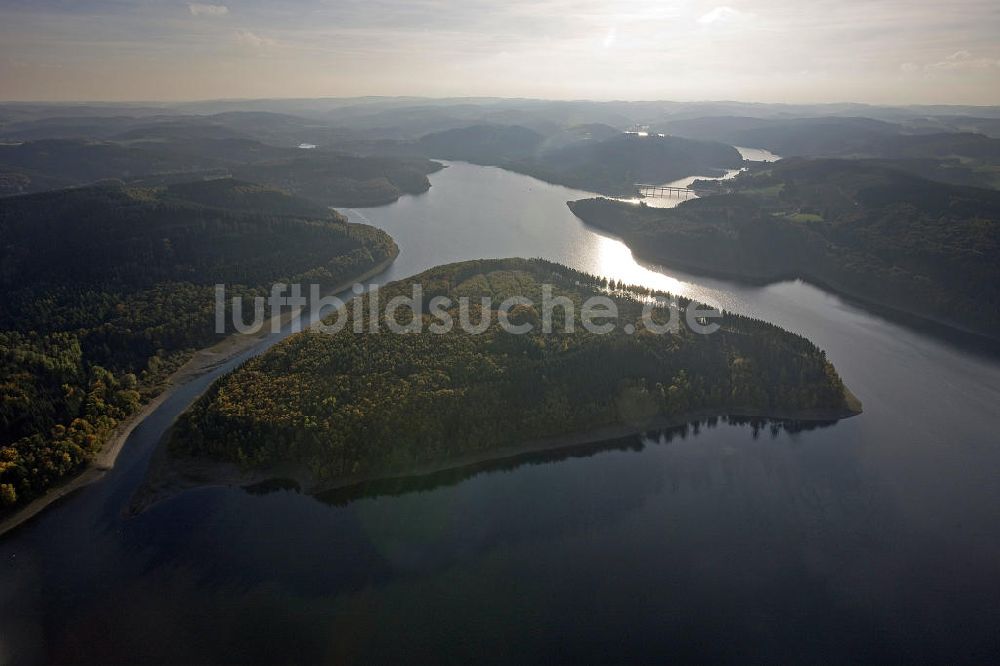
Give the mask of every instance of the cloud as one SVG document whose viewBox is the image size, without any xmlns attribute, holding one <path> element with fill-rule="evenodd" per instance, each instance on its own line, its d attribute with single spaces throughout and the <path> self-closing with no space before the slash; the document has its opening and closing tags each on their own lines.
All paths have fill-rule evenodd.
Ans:
<svg viewBox="0 0 1000 666">
<path fill-rule="evenodd" d="M 959 50 L 940 61 L 927 65 L 926 68 L 930 70 L 956 70 L 987 69 L 1000 67 L 1000 59 L 974 57 L 972 53 L 966 50 Z"/>
<path fill-rule="evenodd" d="M 740 98 L 802 102 L 849 98 L 868 102 L 961 102 L 1000 105 L 1000 46 L 997 42 L 998 0 L 956 0 L 945 14 L 929 0 L 716 0 L 637 3 L 633 0 L 477 0 L 450 3 L 443 0 L 257 0 L 229 7 L 230 0 L 181 0 L 169 3 L 142 2 L 148 12 L 106 11 L 106 7 L 130 4 L 123 0 L 40 0 L 22 3 L 0 2 L 0 97 L 206 97 L 214 91 L 238 97 L 343 94 L 470 94 L 554 97 L 635 97 L 666 96 L 689 99 Z M 272 69 L 255 76 L 233 77 L 232 71 L 253 70 L 265 58 L 273 58 Z M 5 50 L 33 66 L 4 68 Z M 41 70 L 47 64 L 59 64 L 77 75 Z"/>
<path fill-rule="evenodd" d="M 603 41 L 603 48 L 609 48 L 614 45 L 617 38 L 617 29 L 613 26 L 608 32 L 605 37 Z"/>
<path fill-rule="evenodd" d="M 278 42 L 271 38 L 265 37 L 253 32 L 245 30 L 238 30 L 235 34 L 236 41 L 240 44 L 260 49 L 277 46 Z"/>
<path fill-rule="evenodd" d="M 910 61 L 900 64 L 900 70 L 905 74 L 920 74 L 929 75 L 940 72 L 949 72 L 951 77 L 961 74 L 971 77 L 976 72 L 1000 69 L 1000 58 L 978 57 L 968 50 L 961 49 L 942 59 L 934 62 L 920 64 Z"/>
<path fill-rule="evenodd" d="M 739 11 L 728 6 L 717 6 L 697 19 L 697 22 L 704 25 L 710 25 L 718 23 L 729 23 L 750 18 L 752 15 Z"/>
<path fill-rule="evenodd" d="M 204 16 L 217 17 L 227 15 L 229 11 L 228 7 L 224 5 L 218 5 L 198 3 L 188 3 L 189 12 L 194 16 Z"/>
</svg>

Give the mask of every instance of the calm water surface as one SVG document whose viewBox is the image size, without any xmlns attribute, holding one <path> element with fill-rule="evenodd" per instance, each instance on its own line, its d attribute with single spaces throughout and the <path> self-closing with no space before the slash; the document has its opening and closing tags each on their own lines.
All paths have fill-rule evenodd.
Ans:
<svg viewBox="0 0 1000 666">
<path fill-rule="evenodd" d="M 114 471 L 0 543 L 0 662 L 308 662 L 465 661 L 547 662 L 684 660 L 719 661 L 992 661 L 1000 652 L 1000 362 L 888 321 L 800 282 L 751 288 L 637 263 L 621 242 L 588 229 L 567 210 L 565 201 L 587 195 L 500 170 L 457 163 L 432 177 L 432 190 L 385 207 L 348 213 L 390 231 L 403 251 L 383 280 L 400 278 L 445 262 L 484 257 L 540 256 L 617 279 L 669 290 L 768 320 L 809 337 L 824 349 L 865 406 L 865 414 L 829 427 L 797 432 L 724 422 L 582 450 L 571 456 L 549 456 L 316 499 L 285 490 L 255 495 L 234 488 L 191 491 L 128 520 L 120 516 L 162 431 L 204 385 L 239 360 L 184 388 L 135 430 Z"/>
</svg>

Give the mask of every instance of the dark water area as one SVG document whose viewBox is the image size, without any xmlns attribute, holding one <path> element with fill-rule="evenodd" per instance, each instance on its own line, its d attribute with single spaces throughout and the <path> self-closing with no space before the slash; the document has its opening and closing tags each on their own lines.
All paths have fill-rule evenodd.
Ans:
<svg viewBox="0 0 1000 666">
<path fill-rule="evenodd" d="M 662 288 L 764 319 L 805 335 L 823 348 L 866 409 L 861 416 L 810 429 L 722 419 L 593 446 L 343 490 L 313 498 L 282 482 L 252 489 L 206 488 L 187 492 L 130 519 L 122 514 L 163 431 L 207 383 L 243 360 L 236 359 L 179 390 L 134 431 L 113 471 L 0 542 L 0 663 L 459 662 L 777 662 L 995 662 L 1000 656 L 1000 369 L 996 357 L 881 317 L 801 282 L 751 287 L 637 263 L 621 242 L 587 229 L 564 205 L 585 194 L 496 169 L 454 164 L 432 177 L 432 190 L 381 208 L 347 212 L 392 233 L 402 249 L 398 262 L 379 281 L 400 278 L 441 263 L 482 257 L 541 256 L 614 279 Z"/>
</svg>

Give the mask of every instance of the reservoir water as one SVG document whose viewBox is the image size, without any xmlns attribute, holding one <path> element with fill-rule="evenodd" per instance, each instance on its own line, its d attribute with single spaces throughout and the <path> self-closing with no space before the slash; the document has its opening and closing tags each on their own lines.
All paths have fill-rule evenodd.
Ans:
<svg viewBox="0 0 1000 666">
<path fill-rule="evenodd" d="M 896 323 L 801 282 L 750 287 L 636 262 L 622 242 L 587 228 L 566 209 L 565 201 L 590 195 L 501 170 L 456 163 L 431 177 L 431 191 L 384 207 L 346 212 L 389 231 L 402 249 L 398 261 L 379 281 L 401 278 L 438 264 L 481 257 L 540 256 L 612 278 L 669 290 L 770 321 L 806 336 L 823 348 L 865 407 L 864 414 L 828 427 L 800 430 L 721 421 L 556 455 L 541 456 L 317 499 L 286 490 L 262 493 L 215 487 L 188 492 L 130 519 L 121 515 L 162 432 L 198 392 L 236 360 L 184 387 L 137 427 L 112 472 L 0 541 L 0 663 L 79 662 L 459 662 L 707 661 L 711 662 L 994 661 L 1000 653 L 1000 367 L 997 357 Z"/>
</svg>

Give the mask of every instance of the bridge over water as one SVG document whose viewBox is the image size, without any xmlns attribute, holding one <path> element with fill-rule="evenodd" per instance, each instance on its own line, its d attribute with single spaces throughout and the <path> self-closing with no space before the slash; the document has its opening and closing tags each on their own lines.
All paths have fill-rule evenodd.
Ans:
<svg viewBox="0 0 1000 666">
<path fill-rule="evenodd" d="M 697 195 L 697 191 L 689 188 L 681 187 L 675 187 L 663 185 L 639 184 L 635 184 L 634 187 L 637 194 L 641 197 L 666 198 L 687 198 Z"/>
</svg>

